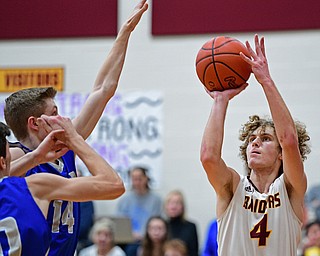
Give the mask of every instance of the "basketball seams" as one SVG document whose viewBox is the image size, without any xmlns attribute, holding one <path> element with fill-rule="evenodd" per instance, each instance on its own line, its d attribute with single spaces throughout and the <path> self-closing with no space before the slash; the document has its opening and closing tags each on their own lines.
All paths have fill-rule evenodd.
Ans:
<svg viewBox="0 0 320 256">
<path fill-rule="evenodd" d="M 215 47 L 214 49 L 218 49 L 230 43 L 235 42 L 239 42 L 240 43 L 238 40 L 234 39 L 232 40 L 230 40 L 223 43 Z"/>
<path fill-rule="evenodd" d="M 220 64 L 226 67 L 239 77 L 245 82 L 247 80 L 243 79 L 245 78 L 243 77 L 235 70 L 230 66 L 227 64 L 223 62 L 217 61 L 214 63 Z"/>
<path fill-rule="evenodd" d="M 239 56 L 241 55 L 237 53 L 227 52 L 223 52 L 221 53 L 215 53 L 215 56 L 232 55 L 230 56 Z"/>
<path fill-rule="evenodd" d="M 205 79 L 206 73 L 210 65 L 214 64 L 212 62 L 210 63 L 206 66 L 204 70 L 203 75 L 202 81 L 206 82 L 205 81 Z"/>
<path fill-rule="evenodd" d="M 210 48 L 202 47 L 201 50 L 205 50 L 206 52 L 206 50 L 211 51 L 213 49 L 218 49 L 224 46 L 229 43 L 233 42 L 237 42 L 241 43 L 241 42 L 235 39 L 234 40 L 230 40 L 223 43 L 217 46 L 212 47 Z M 214 38 L 213 42 L 213 44 L 215 40 Z"/>
<path fill-rule="evenodd" d="M 208 59 L 212 58 L 212 56 L 206 56 L 202 58 L 198 60 L 197 59 L 196 65 L 201 64 L 199 63 Z M 213 62 L 212 60 L 211 63 Z"/>
<path fill-rule="evenodd" d="M 231 88 L 235 88 L 240 86 L 247 81 L 251 73 L 251 68 L 247 67 L 243 60 L 241 60 L 240 52 L 247 53 L 246 47 L 237 39 L 229 37 L 219 36 L 208 41 L 200 48 L 196 60 L 196 68 L 197 74 L 202 83 L 211 91 L 217 90 L 222 91 Z M 240 64 L 242 68 L 238 68 Z"/>
<path fill-rule="evenodd" d="M 216 75 L 216 77 L 220 85 L 220 86 L 222 89 L 223 90 L 225 89 L 221 82 L 219 75 L 217 71 L 217 69 L 215 63 L 215 46 L 214 48 L 216 39 L 215 37 L 212 43 L 212 55 L 213 65 L 214 71 Z"/>
</svg>

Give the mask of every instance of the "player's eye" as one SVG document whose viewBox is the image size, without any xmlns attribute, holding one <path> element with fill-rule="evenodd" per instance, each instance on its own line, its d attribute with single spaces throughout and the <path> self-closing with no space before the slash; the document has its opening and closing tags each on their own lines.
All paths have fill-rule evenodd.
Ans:
<svg viewBox="0 0 320 256">
<path fill-rule="evenodd" d="M 264 137 L 263 136 L 262 141 L 271 141 L 271 138 L 269 137 Z"/>
<path fill-rule="evenodd" d="M 248 140 L 250 143 L 253 142 L 255 139 L 255 137 L 251 136 L 251 138 L 250 136 Z"/>
</svg>

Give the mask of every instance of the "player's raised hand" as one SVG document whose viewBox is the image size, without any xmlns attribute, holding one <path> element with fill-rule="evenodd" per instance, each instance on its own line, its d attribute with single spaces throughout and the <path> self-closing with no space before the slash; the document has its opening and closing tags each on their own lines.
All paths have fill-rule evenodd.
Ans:
<svg viewBox="0 0 320 256">
<path fill-rule="evenodd" d="M 40 144 L 33 152 L 34 156 L 35 156 L 36 160 L 39 164 L 44 163 L 51 162 L 59 158 L 65 154 L 69 149 L 65 144 L 57 138 L 63 136 L 64 132 L 64 130 L 55 130 L 50 132 Z"/>
<path fill-rule="evenodd" d="M 71 118 L 63 117 L 58 115 L 54 116 L 49 116 L 43 115 L 38 119 L 41 119 L 41 122 L 45 122 L 47 126 L 51 128 L 53 130 L 62 130 L 65 132 L 61 133 L 57 133 L 55 134 L 56 138 L 62 142 L 70 148 L 73 142 L 73 140 L 75 140 L 80 137 L 81 137 L 77 132 L 70 119 Z"/>
<path fill-rule="evenodd" d="M 247 40 L 246 42 L 246 46 L 252 58 L 251 59 L 241 53 L 241 57 L 248 63 L 250 64 L 252 68 L 252 72 L 254 73 L 256 79 L 260 84 L 264 84 L 267 81 L 271 80 L 270 72 L 269 71 L 268 62 L 266 56 L 264 37 L 259 38 L 257 34 L 256 34 L 254 38 L 255 44 L 255 52 L 252 48 L 249 42 Z"/>
<path fill-rule="evenodd" d="M 132 31 L 134 30 L 136 26 L 139 22 L 143 14 L 148 8 L 148 3 L 146 3 L 146 0 L 141 0 L 136 6 L 133 11 L 133 12 L 129 18 L 128 19 L 126 23 L 126 24 L 131 30 Z"/>
</svg>

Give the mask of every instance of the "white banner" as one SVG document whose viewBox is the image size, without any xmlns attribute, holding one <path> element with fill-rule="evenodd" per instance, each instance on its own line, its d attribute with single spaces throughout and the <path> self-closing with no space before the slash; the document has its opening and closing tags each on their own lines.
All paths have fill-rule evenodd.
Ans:
<svg viewBox="0 0 320 256">
<path fill-rule="evenodd" d="M 96 127 L 87 141 L 93 148 L 109 162 L 114 169 L 116 169 L 127 185 L 129 180 L 128 171 L 131 167 L 139 165 L 148 169 L 151 180 L 151 187 L 158 187 L 160 182 L 162 166 L 163 146 L 162 140 L 163 136 L 163 97 L 162 93 L 155 91 L 144 92 L 138 91 L 139 92 L 121 93 L 117 93 L 109 102 L 105 110 Z M 55 100 L 58 107 L 58 111 L 61 116 L 75 117 L 80 111 L 88 95 L 79 93 L 70 94 L 58 92 Z M 1 120 L 4 120 L 3 114 L 4 100 L 9 95 L 0 95 L 0 102 Z M 86 171 L 81 162 L 77 159 L 77 164 L 82 170 Z"/>
</svg>

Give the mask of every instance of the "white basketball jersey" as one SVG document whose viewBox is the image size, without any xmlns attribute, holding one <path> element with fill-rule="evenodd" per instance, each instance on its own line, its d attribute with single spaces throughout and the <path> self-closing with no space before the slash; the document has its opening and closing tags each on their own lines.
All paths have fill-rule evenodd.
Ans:
<svg viewBox="0 0 320 256">
<path fill-rule="evenodd" d="M 233 197 L 228 207 L 220 219 L 218 219 L 218 234 L 219 256 L 292 256 L 297 255 L 297 248 L 301 238 L 301 222 L 295 214 L 291 206 L 286 189 L 283 174 L 271 184 L 268 194 L 258 192 L 252 182 L 245 176 L 241 176 L 239 184 Z"/>
</svg>

